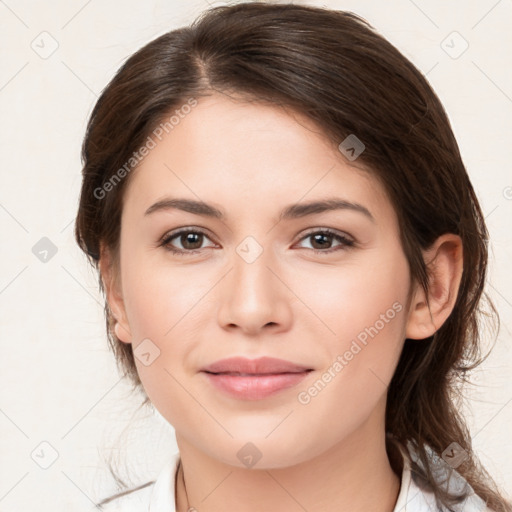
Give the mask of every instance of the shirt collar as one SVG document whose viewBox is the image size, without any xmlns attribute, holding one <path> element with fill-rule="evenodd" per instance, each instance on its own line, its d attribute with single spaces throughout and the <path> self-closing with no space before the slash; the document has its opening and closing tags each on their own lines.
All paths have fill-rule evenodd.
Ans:
<svg viewBox="0 0 512 512">
<path fill-rule="evenodd" d="M 402 456 L 403 465 L 399 495 L 393 512 L 449 512 L 446 508 L 436 502 L 435 496 L 422 477 L 424 473 L 424 467 L 411 441 L 407 441 L 407 447 L 395 441 Z M 462 493 L 464 491 L 467 496 L 464 501 L 454 506 L 450 512 L 482 512 L 487 511 L 485 502 L 475 494 L 473 489 L 459 473 L 427 447 L 427 454 L 436 479 L 440 485 L 452 492 Z M 175 512 L 175 486 L 176 474 L 180 457 L 178 452 L 173 454 L 158 476 L 152 490 L 149 508 L 149 512 Z"/>
<path fill-rule="evenodd" d="M 171 458 L 165 465 L 154 484 L 150 500 L 149 508 L 149 512 L 175 512 L 175 483 L 179 460 L 180 460 L 179 451 L 171 456 Z"/>
<path fill-rule="evenodd" d="M 408 440 L 406 446 L 397 442 L 403 461 L 403 467 L 400 492 L 393 512 L 483 512 L 487 510 L 486 504 L 479 496 L 475 494 L 473 489 L 459 473 L 427 446 L 426 450 L 430 467 L 438 485 L 454 494 L 467 496 L 460 503 L 452 505 L 452 509 L 448 509 L 437 501 L 432 489 L 424 476 L 425 472 L 424 466 L 419 457 L 415 445 Z"/>
</svg>

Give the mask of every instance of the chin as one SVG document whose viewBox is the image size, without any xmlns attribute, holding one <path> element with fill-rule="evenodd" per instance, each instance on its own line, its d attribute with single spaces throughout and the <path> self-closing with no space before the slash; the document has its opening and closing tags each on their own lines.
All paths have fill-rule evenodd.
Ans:
<svg viewBox="0 0 512 512">
<path fill-rule="evenodd" d="M 240 468 L 260 470 L 285 468 L 300 464 L 309 460 L 318 454 L 312 453 L 312 447 L 306 445 L 303 440 L 296 440 L 294 435 L 284 430 L 277 434 L 277 430 L 269 435 L 254 427 L 238 434 L 234 431 L 230 431 L 234 438 L 226 439 L 221 443 L 209 439 L 210 445 L 204 451 L 209 452 L 211 457 L 221 461 L 232 466 Z"/>
</svg>

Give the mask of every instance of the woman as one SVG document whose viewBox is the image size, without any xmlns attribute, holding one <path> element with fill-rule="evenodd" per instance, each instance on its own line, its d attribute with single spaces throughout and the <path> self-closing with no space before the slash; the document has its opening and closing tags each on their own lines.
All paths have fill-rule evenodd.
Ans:
<svg viewBox="0 0 512 512">
<path fill-rule="evenodd" d="M 112 348 L 125 373 L 175 429 L 178 449 L 156 481 L 103 500 L 104 510 L 198 511 L 367 510 L 387 512 L 403 510 L 512 511 L 471 449 L 471 438 L 456 405 L 458 384 L 479 361 L 478 308 L 483 292 L 487 261 L 487 229 L 442 105 L 420 72 L 401 53 L 355 14 L 290 4 L 274 5 L 254 2 L 209 9 L 192 26 L 167 33 L 142 48 L 125 63 L 102 94 L 91 115 L 83 148 L 83 183 L 76 226 L 76 240 L 99 271 L 101 289 L 105 292 L 107 327 Z"/>
</svg>

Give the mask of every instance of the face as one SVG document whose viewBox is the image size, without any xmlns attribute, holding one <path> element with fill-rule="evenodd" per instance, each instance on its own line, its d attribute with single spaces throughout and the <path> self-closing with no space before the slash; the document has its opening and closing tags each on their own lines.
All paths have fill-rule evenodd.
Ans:
<svg viewBox="0 0 512 512">
<path fill-rule="evenodd" d="M 284 467 L 311 459 L 362 431 L 369 435 L 383 434 L 386 391 L 398 361 L 406 333 L 409 268 L 401 246 L 396 214 L 380 183 L 370 174 L 354 166 L 306 119 L 275 107 L 233 100 L 218 94 L 198 100 L 198 104 L 162 137 L 133 173 L 125 191 L 121 230 L 119 300 L 114 305 L 121 326 L 117 332 L 123 342 L 132 343 L 140 379 L 155 408 L 174 426 L 177 435 L 211 457 L 242 468 L 239 449 L 251 441 L 263 455 L 261 467 Z M 269 377 L 273 393 L 263 393 L 264 378 L 226 376 L 220 379 L 201 371 L 206 365 L 235 356 L 253 359 L 272 356 L 310 370 L 289 378 Z M 197 208 L 190 212 L 177 207 L 151 208 L 155 203 L 173 199 L 204 202 L 219 212 L 209 215 Z M 335 208 L 307 207 L 310 202 L 339 201 Z M 218 383 L 229 381 L 240 393 L 223 391 Z"/>
</svg>

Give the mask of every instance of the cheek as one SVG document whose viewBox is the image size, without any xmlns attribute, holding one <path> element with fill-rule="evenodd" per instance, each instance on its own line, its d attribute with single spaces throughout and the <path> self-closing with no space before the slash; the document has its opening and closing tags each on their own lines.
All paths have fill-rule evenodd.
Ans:
<svg viewBox="0 0 512 512">
<path fill-rule="evenodd" d="M 132 337 L 132 346 L 138 373 L 148 396 L 155 403 L 159 403 L 163 394 L 180 393 L 179 385 L 173 377 L 181 381 L 183 375 L 188 369 L 189 354 L 205 333 L 205 319 L 212 319 L 211 311 L 205 311 L 209 306 L 208 296 L 219 277 L 199 271 L 199 267 L 172 264 L 166 264 L 165 258 L 150 258 L 143 254 L 126 250 L 126 256 L 122 263 L 122 280 L 126 311 Z M 141 357 L 149 352 L 151 364 L 146 364 L 149 356 Z"/>
<path fill-rule="evenodd" d="M 406 303 L 409 286 L 409 273 L 407 260 L 399 248 L 390 249 L 373 253 L 368 252 L 365 257 L 339 268 L 321 269 L 314 275 L 302 274 L 302 279 L 295 278 L 294 289 L 315 315 L 306 314 L 301 324 L 301 330 L 308 332 L 306 338 L 319 339 L 317 350 L 324 352 L 324 366 L 320 373 L 327 382 L 324 388 L 323 380 L 316 387 L 322 390 L 317 398 L 306 393 L 304 400 L 315 399 L 312 408 L 328 408 L 330 404 L 343 404 L 346 408 L 363 415 L 373 407 L 385 392 L 395 370 L 404 341 L 406 318 Z"/>
<path fill-rule="evenodd" d="M 190 319 L 197 315 L 196 308 L 212 286 L 205 277 L 205 273 L 199 271 L 198 267 L 166 263 L 165 254 L 150 258 L 146 255 L 134 252 L 125 258 L 122 279 L 126 310 L 132 332 L 135 337 L 135 343 L 142 337 L 155 338 L 156 343 L 159 339 L 163 344 L 166 339 L 170 339 L 181 322 L 190 323 Z"/>
<path fill-rule="evenodd" d="M 310 420 L 309 427 L 323 429 L 326 439 L 332 439 L 341 434 L 345 435 L 359 428 L 383 398 L 394 373 L 403 345 L 406 317 L 406 299 L 409 285 L 408 268 L 405 258 L 395 257 L 387 261 L 381 260 L 381 264 L 353 266 L 345 272 L 337 271 L 324 280 L 318 276 L 315 281 L 318 286 L 323 286 L 325 291 L 307 295 L 310 284 L 305 283 L 299 294 L 310 299 L 308 304 L 329 328 L 324 329 L 317 348 L 324 352 L 324 365 L 317 373 L 315 380 L 299 390 L 298 401 Z M 318 336 L 318 321 L 314 317 L 309 324 L 309 337 Z M 343 415 L 343 423 L 339 422 L 339 412 Z"/>
<path fill-rule="evenodd" d="M 354 258 L 336 267 L 312 267 L 289 275 L 290 286 L 305 305 L 314 315 L 303 316 L 313 329 L 312 321 L 320 322 L 322 333 L 326 335 L 326 341 L 330 338 L 339 340 L 332 345 L 337 349 L 342 348 L 348 341 L 375 324 L 380 331 L 387 333 L 386 337 L 397 339 L 402 331 L 405 319 L 403 314 L 396 314 L 400 310 L 405 310 L 407 294 L 409 289 L 409 274 L 407 260 L 401 252 L 385 251 L 380 250 L 373 253 L 369 252 L 360 258 Z M 384 330 L 382 322 L 386 325 Z"/>
</svg>

